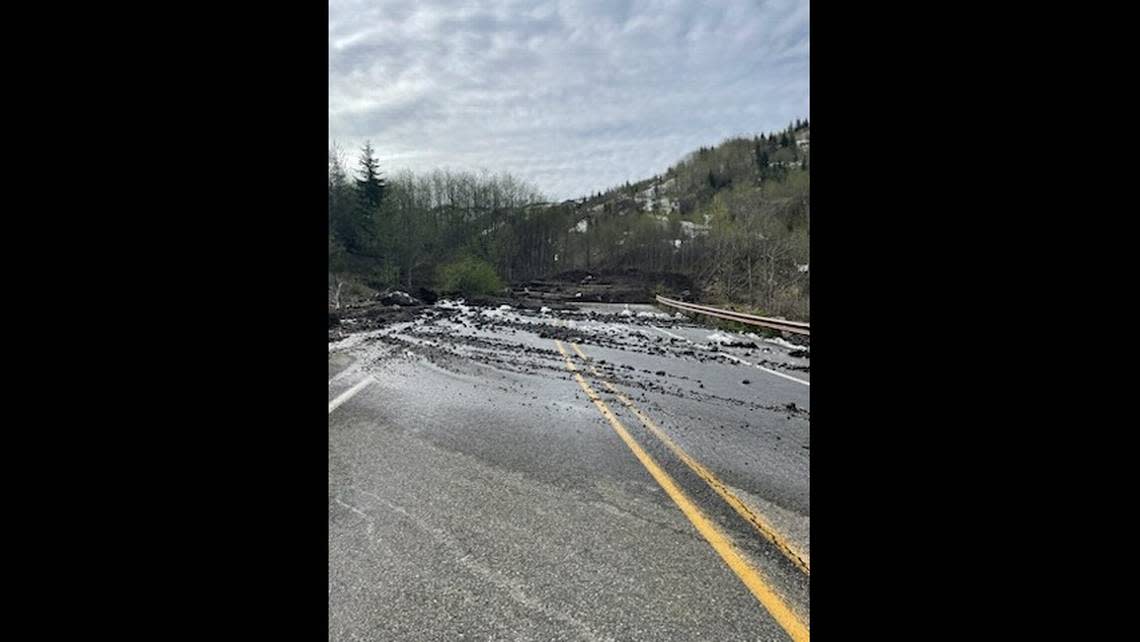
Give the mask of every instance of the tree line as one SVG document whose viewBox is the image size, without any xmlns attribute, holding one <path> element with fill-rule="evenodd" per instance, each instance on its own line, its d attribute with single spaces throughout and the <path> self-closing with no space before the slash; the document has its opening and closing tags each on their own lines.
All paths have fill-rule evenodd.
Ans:
<svg viewBox="0 0 1140 642">
<path fill-rule="evenodd" d="M 390 288 L 492 292 L 506 285 L 582 269 L 594 271 L 631 269 L 687 274 L 702 286 L 702 299 L 795 318 L 808 319 L 808 255 L 810 188 L 808 147 L 796 142 L 808 129 L 807 121 L 796 121 L 781 132 L 726 140 L 714 147 L 699 149 L 658 177 L 614 187 L 579 200 L 550 204 L 537 188 L 507 173 L 438 170 L 418 175 L 405 170 L 385 177 L 370 144 L 361 149 L 351 170 L 342 151 L 334 147 L 329 153 L 329 258 L 330 286 L 347 278 L 375 290 Z"/>
</svg>

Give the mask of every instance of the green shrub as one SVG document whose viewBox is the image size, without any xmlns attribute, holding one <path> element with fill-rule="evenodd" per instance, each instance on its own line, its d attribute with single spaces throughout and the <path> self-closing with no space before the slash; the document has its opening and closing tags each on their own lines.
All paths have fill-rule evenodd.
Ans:
<svg viewBox="0 0 1140 642">
<path fill-rule="evenodd" d="M 442 294 L 484 295 L 499 294 L 506 286 L 489 263 L 480 259 L 472 257 L 465 257 L 441 266 L 438 271 L 438 288 Z"/>
</svg>

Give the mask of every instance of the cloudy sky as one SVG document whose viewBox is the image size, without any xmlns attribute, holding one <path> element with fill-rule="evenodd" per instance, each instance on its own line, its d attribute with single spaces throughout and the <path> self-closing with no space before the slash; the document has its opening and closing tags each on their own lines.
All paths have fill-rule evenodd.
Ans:
<svg viewBox="0 0 1140 642">
<path fill-rule="evenodd" d="M 407 168 L 418 172 L 437 168 L 506 171 L 527 180 L 553 200 L 576 197 L 657 174 L 702 145 L 712 145 L 729 136 L 773 131 L 809 114 L 809 0 L 559 0 L 329 0 L 329 138 L 353 156 L 366 139 L 372 142 L 386 174 Z"/>
</svg>

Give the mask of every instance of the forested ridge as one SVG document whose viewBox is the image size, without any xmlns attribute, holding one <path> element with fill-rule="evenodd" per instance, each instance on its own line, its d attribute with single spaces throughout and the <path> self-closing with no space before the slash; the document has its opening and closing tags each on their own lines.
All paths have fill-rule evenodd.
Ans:
<svg viewBox="0 0 1140 642">
<path fill-rule="evenodd" d="M 546 202 L 538 188 L 507 174 L 476 173 L 439 170 L 420 175 L 405 171 L 385 175 L 372 148 L 366 145 L 352 162 L 335 145 L 329 152 L 329 302 L 391 288 L 468 294 L 495 293 L 509 285 L 581 270 L 599 273 L 634 270 L 687 275 L 695 285 L 692 299 L 789 318 L 809 320 L 809 291 L 810 129 L 807 121 L 796 121 L 780 132 L 736 138 L 691 153 L 663 174 L 559 203 Z"/>
</svg>

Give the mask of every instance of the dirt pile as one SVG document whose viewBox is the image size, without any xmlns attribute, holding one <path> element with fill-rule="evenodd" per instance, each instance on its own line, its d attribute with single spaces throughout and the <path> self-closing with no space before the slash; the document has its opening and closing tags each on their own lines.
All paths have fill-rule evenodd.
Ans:
<svg viewBox="0 0 1140 642">
<path fill-rule="evenodd" d="M 394 323 L 413 320 L 425 306 L 421 304 L 412 306 L 386 305 L 378 303 L 365 303 L 342 307 L 340 310 L 330 308 L 328 312 L 329 320 L 329 342 L 339 340 L 348 334 L 383 327 Z"/>
<path fill-rule="evenodd" d="M 644 272 L 634 268 L 617 271 L 600 271 L 572 270 L 560 273 L 545 279 L 538 279 L 516 284 L 511 291 L 515 296 L 535 299 L 541 301 L 652 303 L 656 294 L 673 297 L 689 298 L 693 290 L 693 282 L 687 275 L 672 273 Z"/>
</svg>

